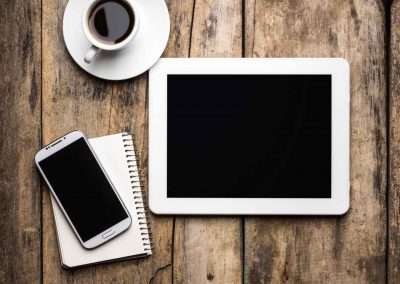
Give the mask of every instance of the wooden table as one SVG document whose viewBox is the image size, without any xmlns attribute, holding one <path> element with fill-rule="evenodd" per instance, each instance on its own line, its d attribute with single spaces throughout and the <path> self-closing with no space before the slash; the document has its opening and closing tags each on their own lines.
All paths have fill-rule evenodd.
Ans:
<svg viewBox="0 0 400 284">
<path fill-rule="evenodd" d="M 62 40 L 62 16 L 67 0 L 2 0 L 0 4 L 0 272 L 0 283 L 271 283 L 400 283 L 400 11 L 400 1 L 362 0 L 168 0 L 171 20 L 171 35 L 164 57 L 345 57 L 351 65 L 351 208 L 347 215 L 340 217 L 151 217 L 154 235 L 154 255 L 149 258 L 87 268 L 73 272 L 64 270 L 60 266 L 48 191 L 40 180 L 33 163 L 34 153 L 44 144 L 72 129 L 81 129 L 91 137 L 124 131 L 135 133 L 143 174 L 147 175 L 148 110 L 147 73 L 131 80 L 117 83 L 101 81 L 88 75 L 76 66 L 67 53 Z"/>
</svg>

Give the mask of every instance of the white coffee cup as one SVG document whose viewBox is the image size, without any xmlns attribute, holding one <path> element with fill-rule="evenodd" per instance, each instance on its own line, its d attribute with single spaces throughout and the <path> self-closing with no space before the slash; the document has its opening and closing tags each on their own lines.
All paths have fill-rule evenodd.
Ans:
<svg viewBox="0 0 400 284">
<path fill-rule="evenodd" d="M 88 4 L 83 14 L 83 21 L 82 19 L 84 33 L 89 41 L 92 45 L 88 50 L 84 57 L 84 61 L 88 64 L 90 64 L 98 53 L 102 50 L 110 51 L 122 49 L 124 47 L 134 38 L 137 33 L 139 26 L 140 17 L 135 3 L 131 0 L 119 0 L 117 1 L 126 3 L 133 13 L 134 19 L 133 27 L 130 32 L 128 36 L 121 41 L 117 43 L 107 43 L 98 39 L 94 33 L 89 26 L 89 18 L 94 8 L 100 3 L 108 0 L 95 0 Z M 113 2 L 113 0 L 108 1 Z"/>
</svg>

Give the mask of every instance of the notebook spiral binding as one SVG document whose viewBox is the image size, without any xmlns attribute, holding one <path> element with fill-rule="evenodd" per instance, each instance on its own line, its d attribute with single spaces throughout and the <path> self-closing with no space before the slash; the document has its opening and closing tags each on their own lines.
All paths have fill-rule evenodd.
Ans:
<svg viewBox="0 0 400 284">
<path fill-rule="evenodd" d="M 142 240 L 146 251 L 151 254 L 153 245 L 151 227 L 149 222 L 148 209 L 145 204 L 144 200 L 146 198 L 141 186 L 140 180 L 143 179 L 143 175 L 141 175 L 139 168 L 140 168 L 139 161 L 136 156 L 134 149 L 134 141 L 133 136 L 127 133 L 123 133 L 122 135 L 127 161 L 133 195 L 134 203 L 137 211 Z"/>
</svg>

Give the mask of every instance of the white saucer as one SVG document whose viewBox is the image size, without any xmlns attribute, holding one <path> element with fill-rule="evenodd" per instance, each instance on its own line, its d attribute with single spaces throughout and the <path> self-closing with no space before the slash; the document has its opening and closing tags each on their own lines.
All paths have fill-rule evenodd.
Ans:
<svg viewBox="0 0 400 284">
<path fill-rule="evenodd" d="M 82 22 L 83 9 L 87 4 L 87 0 L 69 0 L 64 13 L 63 24 L 63 29 L 64 39 L 67 49 L 74 60 L 79 66 L 87 72 L 99 78 L 110 80 L 122 80 L 134 77 L 148 70 L 161 56 L 166 46 L 169 37 L 170 27 L 170 23 L 168 10 L 164 0 L 132 0 L 137 2 L 140 14 L 140 24 L 138 32 L 130 43 L 123 49 L 116 51 L 101 51 L 91 64 L 86 64 L 83 59 L 90 45 L 83 31 Z"/>
</svg>

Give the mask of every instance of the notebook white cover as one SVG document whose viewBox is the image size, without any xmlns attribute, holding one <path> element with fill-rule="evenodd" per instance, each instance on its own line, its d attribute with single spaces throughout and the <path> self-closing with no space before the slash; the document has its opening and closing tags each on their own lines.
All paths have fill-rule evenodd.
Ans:
<svg viewBox="0 0 400 284">
<path fill-rule="evenodd" d="M 69 268 L 103 262 L 114 261 L 120 259 L 133 258 L 146 256 L 152 254 L 149 236 L 149 228 L 147 224 L 146 218 L 142 203 L 143 202 L 138 171 L 132 137 L 124 132 L 119 134 L 111 135 L 97 138 L 89 139 L 91 145 L 105 170 L 109 176 L 131 216 L 132 220 L 131 226 L 125 232 L 99 247 L 92 250 L 88 250 L 82 247 L 53 197 L 51 198 L 56 226 L 61 261 L 63 266 Z"/>
</svg>

